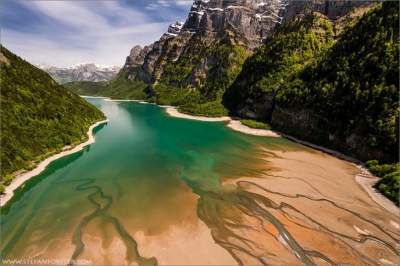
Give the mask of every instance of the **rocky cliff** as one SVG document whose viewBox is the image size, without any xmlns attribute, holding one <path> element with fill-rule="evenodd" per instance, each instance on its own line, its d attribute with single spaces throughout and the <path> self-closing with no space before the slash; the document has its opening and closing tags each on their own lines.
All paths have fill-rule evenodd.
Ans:
<svg viewBox="0 0 400 266">
<path fill-rule="evenodd" d="M 330 9 L 331 2 L 321 5 L 316 0 L 318 12 L 299 12 L 289 20 L 285 17 L 282 25 L 267 39 L 265 44 L 244 64 L 243 70 L 224 96 L 224 102 L 232 114 L 268 122 L 276 129 L 291 135 L 338 150 L 363 160 L 377 159 L 388 162 L 397 161 L 399 108 L 398 99 L 399 82 L 398 69 L 399 48 L 398 39 L 399 4 L 394 2 L 379 4 L 357 3 L 357 8 L 353 9 L 347 8 L 349 3 L 342 1 L 346 8 Z M 337 14 L 347 16 L 345 25 L 337 26 L 343 24 L 342 17 L 337 18 Z M 342 10 L 352 10 L 347 14 Z"/>
<path fill-rule="evenodd" d="M 218 79 L 225 79 L 231 82 L 240 70 L 240 66 L 256 47 L 260 46 L 276 24 L 281 22 L 281 13 L 286 5 L 286 0 L 230 0 L 226 1 L 214 0 L 195 0 L 192 6 L 185 23 L 177 22 L 171 25 L 166 33 L 155 43 L 141 50 L 137 47 L 133 48 L 131 54 L 128 58 L 123 70 L 127 78 L 142 81 L 149 84 L 160 82 L 170 86 L 200 90 L 205 87 L 209 97 L 215 99 L 220 89 L 215 87 L 221 85 Z M 224 88 L 230 84 L 223 84 Z M 232 64 L 228 63 L 232 59 Z"/>
<path fill-rule="evenodd" d="M 366 6 L 378 1 L 364 1 L 342 0 L 311 0 L 307 1 L 289 1 L 285 9 L 283 20 L 286 21 L 290 21 L 294 17 L 299 14 L 303 14 L 309 12 L 317 12 L 324 15 L 332 21 L 335 21 L 346 15 L 351 12 L 356 8 L 362 6 Z"/>
<path fill-rule="evenodd" d="M 198 113 L 199 109 L 192 109 L 196 106 L 213 102 L 212 108 L 208 105 L 205 109 L 213 109 L 217 105 L 219 110 L 224 109 L 220 104 L 221 98 L 225 91 L 232 83 L 240 72 L 244 62 L 282 23 L 292 21 L 298 15 L 316 12 L 324 16 L 333 23 L 333 29 L 336 33 L 336 25 L 356 7 L 369 4 L 367 1 L 347 1 L 341 0 L 335 1 L 319 0 L 307 1 L 273 0 L 194 0 L 185 23 L 178 22 L 171 24 L 167 31 L 159 40 L 143 49 L 137 46 L 133 48 L 119 76 L 128 80 L 144 82 L 150 85 L 147 90 L 149 96 L 159 103 L 192 106 L 193 108 L 181 108 L 187 112 Z M 220 115 L 224 113 L 209 111 L 203 115 Z"/>
</svg>

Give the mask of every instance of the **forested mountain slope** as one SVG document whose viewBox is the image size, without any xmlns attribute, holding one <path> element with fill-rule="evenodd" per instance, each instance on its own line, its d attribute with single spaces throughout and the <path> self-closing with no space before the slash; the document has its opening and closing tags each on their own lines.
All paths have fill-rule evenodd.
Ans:
<svg viewBox="0 0 400 266">
<path fill-rule="evenodd" d="M 399 61 L 399 2 L 384 2 L 367 13 L 356 23 L 351 23 L 334 39 L 332 23 L 326 20 L 317 13 L 298 16 L 294 21 L 283 24 L 253 56 L 246 61 L 242 72 L 224 96 L 224 101 L 233 114 L 263 120 L 271 123 L 277 130 L 326 146 L 331 147 L 363 160 L 376 159 L 388 162 L 396 161 L 398 142 L 398 130 L 399 108 L 398 98 L 399 82 L 398 69 Z"/>
<path fill-rule="evenodd" d="M 125 77 L 127 73 L 119 72 L 115 78 L 110 81 L 97 82 L 89 81 L 76 81 L 67 83 L 62 85 L 71 91 L 79 95 L 84 95 L 97 96 L 110 97 L 116 99 L 144 99 L 148 97 L 145 89 L 148 88 L 148 85 L 142 82 L 133 80 L 129 80 Z"/>
<path fill-rule="evenodd" d="M 59 151 L 65 146 L 80 142 L 87 138 L 86 132 L 92 123 L 104 119 L 103 113 L 77 95 L 70 92 L 55 82 L 48 74 L 20 58 L 1 45 L 0 61 L 1 91 L 1 175 L 3 182 L 10 182 L 10 173 L 23 168 L 27 169 L 33 166 L 34 162 L 42 159 L 52 153 Z"/>
</svg>

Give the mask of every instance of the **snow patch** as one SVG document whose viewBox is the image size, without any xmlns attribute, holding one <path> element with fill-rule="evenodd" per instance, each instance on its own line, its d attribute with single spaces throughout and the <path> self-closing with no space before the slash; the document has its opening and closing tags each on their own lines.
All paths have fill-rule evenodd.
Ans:
<svg viewBox="0 0 400 266">
<path fill-rule="evenodd" d="M 207 10 L 212 11 L 221 11 L 221 12 L 225 10 L 221 8 L 207 8 Z"/>
<path fill-rule="evenodd" d="M 203 16 L 204 15 L 204 11 L 190 11 L 191 14 L 195 13 L 193 14 L 199 14 L 197 15 Z"/>
<path fill-rule="evenodd" d="M 167 32 L 168 33 L 164 33 L 169 36 L 174 36 L 174 37 L 178 36 L 178 34 Z"/>
</svg>

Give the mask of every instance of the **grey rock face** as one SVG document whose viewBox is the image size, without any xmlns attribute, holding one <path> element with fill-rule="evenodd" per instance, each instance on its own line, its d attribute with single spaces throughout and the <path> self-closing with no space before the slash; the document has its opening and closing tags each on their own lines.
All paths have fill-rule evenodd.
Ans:
<svg viewBox="0 0 400 266">
<path fill-rule="evenodd" d="M 178 36 L 181 31 L 182 28 L 184 24 L 183 22 L 177 21 L 169 26 L 167 32 L 160 38 L 162 39 L 167 38 L 174 37 Z"/>
<path fill-rule="evenodd" d="M 137 72 L 137 78 L 142 81 L 146 83 L 152 83 L 158 79 L 161 75 L 163 70 L 163 66 L 167 63 L 174 63 L 178 59 L 186 45 L 192 35 L 188 32 L 181 32 L 180 34 L 174 37 L 162 38 L 158 41 L 152 44 L 152 48 L 146 55 L 144 62 Z"/>
<path fill-rule="evenodd" d="M 298 14 L 313 11 L 319 12 L 334 20 L 348 13 L 354 7 L 367 4 L 367 1 L 333 0 L 311 0 L 307 1 L 289 0 L 194 0 L 185 23 L 177 22 L 170 25 L 166 33 L 155 43 L 140 50 L 139 47 L 134 47 L 124 67 L 124 71 L 130 72 L 129 77 L 141 80 L 147 83 L 152 83 L 161 78 L 165 64 L 173 64 L 183 55 L 187 57 L 196 56 L 196 50 L 191 47 L 198 45 L 194 41 L 201 41 L 203 46 L 215 43 L 229 35 L 229 38 L 234 39 L 236 43 L 251 51 L 260 46 L 273 30 L 285 20 L 289 20 Z M 209 62 L 213 60 L 205 55 L 205 59 L 200 64 L 195 66 L 194 71 L 188 80 L 195 87 L 202 83 L 198 81 L 207 79 L 207 70 L 210 66 Z"/>
<path fill-rule="evenodd" d="M 345 15 L 350 12 L 353 8 L 361 6 L 368 5 L 377 1 L 363 1 L 341 0 L 318 0 L 300 1 L 290 0 L 287 4 L 285 11 L 284 20 L 289 20 L 293 17 L 300 13 L 304 13 L 310 11 L 318 12 L 325 15 L 331 20 L 335 20 Z"/>
<path fill-rule="evenodd" d="M 142 48 L 140 45 L 136 45 L 131 49 L 130 54 L 126 59 L 126 64 L 125 62 L 124 68 L 136 67 L 141 65 L 144 63 L 144 59 L 147 53 L 152 49 L 152 45 L 149 45 Z"/>
<path fill-rule="evenodd" d="M 209 45 L 224 37 L 229 30 L 235 37 L 247 50 L 252 50 L 261 45 L 263 41 L 273 29 L 277 23 L 281 22 L 281 14 L 285 7 L 287 0 L 194 0 L 194 1 L 185 23 L 176 22 L 170 25 L 167 32 L 158 41 L 151 45 L 147 52 L 141 65 L 136 74 L 129 76 L 143 81 L 147 83 L 151 83 L 157 80 L 162 74 L 164 65 L 169 63 L 172 64 L 178 60 L 182 53 L 197 52 L 186 47 L 189 43 L 191 39 L 200 39 L 206 40 Z M 134 60 L 139 52 L 139 47 L 134 47 L 131 52 L 124 67 L 124 71 L 132 71 L 132 67 L 139 66 L 134 61 L 140 63 L 142 60 Z M 201 67 L 208 65 L 203 63 L 202 65 L 196 66 L 196 72 L 201 76 L 205 70 Z M 192 77 L 193 85 L 197 85 L 198 81 L 197 77 Z"/>
<path fill-rule="evenodd" d="M 250 45 L 249 49 L 253 49 L 259 45 L 261 40 L 267 37 L 268 33 L 274 28 L 276 24 L 280 22 L 281 18 L 280 14 L 286 6 L 286 0 L 213 0 L 209 1 L 197 0 L 193 4 L 187 20 L 184 26 L 184 30 L 188 30 L 194 32 L 204 31 L 222 33 L 227 29 L 233 30 L 237 34 L 241 36 L 248 41 Z"/>
</svg>

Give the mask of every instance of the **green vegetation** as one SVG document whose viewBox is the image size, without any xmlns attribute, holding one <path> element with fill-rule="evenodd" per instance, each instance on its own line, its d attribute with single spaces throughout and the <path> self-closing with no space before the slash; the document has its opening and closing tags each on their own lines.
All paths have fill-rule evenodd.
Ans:
<svg viewBox="0 0 400 266">
<path fill-rule="evenodd" d="M 68 89 L 73 92 L 79 95 L 83 95 L 98 96 L 108 97 L 116 99 L 144 99 L 148 96 L 145 92 L 147 85 L 142 82 L 128 79 L 124 74 L 120 72 L 115 78 L 108 82 L 101 82 L 81 81 L 71 82 L 63 85 Z"/>
<path fill-rule="evenodd" d="M 72 77 L 63 77 L 57 76 L 59 77 L 53 77 L 53 78 L 56 82 L 60 84 L 64 84 L 70 82 L 72 82 Z"/>
<path fill-rule="evenodd" d="M 181 89 L 175 88 L 171 86 L 165 85 L 164 83 L 160 83 L 156 85 L 154 85 L 154 91 L 153 92 L 154 94 L 152 99 L 158 104 L 163 105 L 171 105 L 178 106 L 185 103 L 193 101 L 198 98 L 198 94 L 196 91 L 188 89 Z"/>
<path fill-rule="evenodd" d="M 106 88 L 106 82 L 102 82 L 84 81 L 72 81 L 74 82 L 70 82 L 63 85 L 65 87 L 76 94 L 80 95 L 101 96 L 105 92 L 103 92 Z"/>
<path fill-rule="evenodd" d="M 232 83 L 240 72 L 245 59 L 251 54 L 244 47 L 236 44 L 228 36 L 219 42 L 211 45 L 206 43 L 200 39 L 191 40 L 188 46 L 188 52 L 181 55 L 176 63 L 166 65 L 163 73 L 158 83 L 154 86 L 155 90 L 155 101 L 159 104 L 178 106 L 179 111 L 187 114 L 207 116 L 223 116 L 228 114 L 227 109 L 221 104 L 222 95 L 227 87 Z M 214 63 L 208 66 L 207 70 L 203 69 L 199 70 L 198 67 L 204 64 L 205 58 Z M 200 75 L 194 73 L 194 69 L 205 72 Z M 198 86 L 193 87 L 193 79 L 195 79 Z M 205 75 L 208 78 L 204 79 Z"/>
<path fill-rule="evenodd" d="M 207 102 L 203 103 L 188 104 L 180 105 L 177 110 L 183 113 L 194 115 L 197 115 L 213 117 L 225 116 L 228 115 L 228 111 L 222 104 L 220 100 L 216 100 L 216 101 Z"/>
<path fill-rule="evenodd" d="M 371 172 L 375 175 L 381 178 L 375 185 L 375 188 L 379 190 L 383 194 L 391 200 L 398 206 L 400 206 L 400 163 L 392 164 L 381 164 L 376 160 L 371 160 L 366 162 L 366 165 Z"/>
<path fill-rule="evenodd" d="M 106 86 L 108 90 L 104 96 L 107 96 L 116 99 L 144 99 L 148 96 L 145 92 L 147 85 L 144 83 L 139 81 L 131 80 L 124 76 L 124 74 L 120 72 L 116 77 L 109 82 Z"/>
<path fill-rule="evenodd" d="M 32 168 L 36 162 L 60 150 L 67 145 L 73 145 L 86 139 L 86 133 L 91 124 L 104 118 L 103 113 L 78 96 L 68 91 L 63 87 L 57 84 L 49 75 L 20 58 L 1 46 L 0 60 L 1 66 L 1 169 L 2 184 L 7 185 L 13 178 L 12 173 L 23 168 L 28 169 Z"/>
<path fill-rule="evenodd" d="M 271 110 L 260 119 L 268 121 L 278 130 L 321 145 L 335 148 L 346 154 L 365 160 L 378 159 L 383 162 L 393 163 L 398 161 L 398 130 L 395 125 L 399 123 L 399 43 L 398 39 L 399 25 L 399 2 L 384 2 L 376 5 L 355 21 L 347 22 L 347 26 L 342 28 L 339 35 L 334 36 L 331 22 L 319 13 L 303 15 L 281 26 L 253 56 L 249 58 L 243 66 L 243 70 L 224 96 L 224 103 L 232 113 L 237 114 L 243 106 L 251 108 L 256 104 L 263 106 L 269 106 Z M 376 186 L 380 191 L 393 200 L 397 201 L 399 183 L 398 166 L 385 165 L 373 166 L 370 170 L 383 177 Z"/>
<path fill-rule="evenodd" d="M 397 38 L 399 15 L 397 2 L 384 2 L 377 5 L 355 22 L 344 28 L 338 36 L 334 36 L 332 24 L 327 18 L 318 13 L 303 15 L 281 26 L 252 57 L 247 60 L 242 71 L 224 96 L 224 103 L 233 114 L 245 104 L 246 99 L 263 99 L 262 95 L 269 93 L 273 99 L 270 103 L 266 102 L 262 103 L 271 106 L 271 112 L 262 118 L 281 131 L 326 146 L 336 148 L 347 154 L 366 160 L 378 158 L 383 161 L 394 162 L 397 155 L 396 120 L 399 115 L 398 90 L 399 43 Z"/>
<path fill-rule="evenodd" d="M 129 73 L 122 71 L 112 80 L 108 82 L 72 82 L 65 84 L 68 89 L 80 95 L 101 96 L 110 97 L 116 99 L 138 99 L 153 102 L 162 105 L 171 105 L 178 106 L 179 111 L 193 115 L 212 116 L 220 116 L 227 115 L 228 111 L 222 104 L 222 96 L 224 92 L 236 78 L 240 72 L 244 61 L 249 57 L 250 52 L 245 49 L 243 45 L 236 44 L 232 36 L 227 35 L 226 37 L 215 43 L 209 43 L 207 39 L 203 39 L 201 36 L 191 39 L 185 50 L 176 62 L 164 65 L 160 78 L 153 84 L 149 85 L 135 79 L 137 69 L 130 69 Z M 159 59 L 158 63 L 162 64 L 163 60 Z"/>
<path fill-rule="evenodd" d="M 315 56 L 331 47 L 333 43 L 333 25 L 329 20 L 318 13 L 314 13 L 297 17 L 292 21 L 281 27 L 267 40 L 266 44 L 258 49 L 253 56 L 246 61 L 243 68 L 237 79 L 227 91 L 225 95 L 225 103 L 229 108 L 234 108 L 248 97 L 253 97 L 261 92 L 272 92 L 276 94 L 278 99 L 284 100 L 287 98 L 288 90 L 294 90 L 297 88 L 292 83 L 299 75 L 304 66 L 315 60 Z"/>
<path fill-rule="evenodd" d="M 271 129 L 270 125 L 266 123 L 250 119 L 241 119 L 240 121 L 242 124 L 251 128 L 260 129 Z"/>
</svg>

